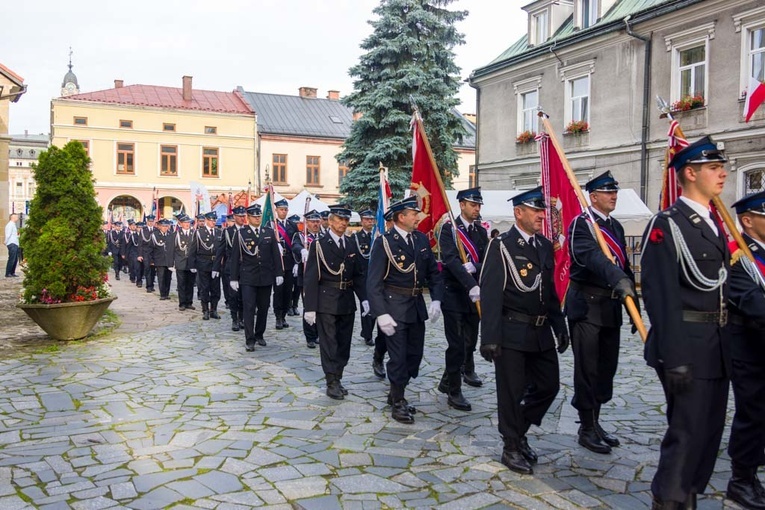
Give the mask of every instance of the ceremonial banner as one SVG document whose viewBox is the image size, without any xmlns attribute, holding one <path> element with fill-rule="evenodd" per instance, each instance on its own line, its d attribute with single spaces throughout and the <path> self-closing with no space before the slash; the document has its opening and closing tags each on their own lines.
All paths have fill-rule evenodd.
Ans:
<svg viewBox="0 0 765 510">
<path fill-rule="evenodd" d="M 583 212 L 576 191 L 573 187 L 562 162 L 547 133 L 542 133 L 536 137 L 539 147 L 542 185 L 547 206 L 547 214 L 543 227 L 543 233 L 553 244 L 555 263 L 554 282 L 558 296 L 563 304 L 569 283 L 571 262 L 567 236 L 571 222 Z"/>
<path fill-rule="evenodd" d="M 385 231 L 385 222 L 384 215 L 390 205 L 390 201 L 392 194 L 388 179 L 388 173 L 387 168 L 381 166 L 379 174 L 380 174 L 380 182 L 378 194 L 378 200 L 376 216 L 376 223 L 372 235 L 372 240 Z"/>
<path fill-rule="evenodd" d="M 211 212 L 211 206 L 209 193 L 205 185 L 195 182 L 191 182 L 190 185 L 191 191 L 192 203 L 196 203 L 196 214 L 203 214 Z"/>
<path fill-rule="evenodd" d="M 752 77 L 749 84 L 744 109 L 744 114 L 745 122 L 748 122 L 754 114 L 757 109 L 765 100 L 765 85 L 758 80 Z"/>
<path fill-rule="evenodd" d="M 668 145 L 665 157 L 665 166 L 662 181 L 662 189 L 660 197 L 659 210 L 663 210 L 669 208 L 677 199 L 681 194 L 681 189 L 677 183 L 676 174 L 673 168 L 669 168 L 669 163 L 676 153 L 689 145 L 689 142 L 685 139 L 678 122 L 673 119 L 670 124 L 668 135 Z"/>
<path fill-rule="evenodd" d="M 421 119 L 416 114 L 413 120 L 413 168 L 410 188 L 417 197 L 422 212 L 420 221 L 417 228 L 428 236 L 432 249 L 437 242 L 434 232 L 440 229 L 439 224 L 449 214 L 449 207 L 445 197 L 445 193 L 442 188 L 439 171 L 429 152 L 427 139 Z"/>
</svg>

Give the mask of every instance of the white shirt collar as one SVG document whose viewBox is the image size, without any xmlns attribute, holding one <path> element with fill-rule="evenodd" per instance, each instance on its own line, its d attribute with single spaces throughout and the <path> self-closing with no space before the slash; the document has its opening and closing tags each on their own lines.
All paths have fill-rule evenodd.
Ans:
<svg viewBox="0 0 765 510">
<path fill-rule="evenodd" d="M 596 215 L 605 221 L 609 220 L 610 216 L 608 215 L 603 214 L 602 212 L 593 207 L 590 207 L 590 210 Z"/>
<path fill-rule="evenodd" d="M 525 241 L 528 242 L 532 236 L 533 235 L 530 235 L 525 232 L 516 225 L 513 225 L 513 229 L 514 227 L 520 234 Z"/>
<path fill-rule="evenodd" d="M 681 195 L 679 198 L 681 200 L 690 207 L 703 218 L 710 218 L 710 212 L 709 207 L 701 204 L 686 197 Z"/>
<path fill-rule="evenodd" d="M 328 229 L 328 232 L 330 236 L 335 243 L 339 245 L 340 240 L 340 236 L 336 235 L 331 229 Z"/>
<path fill-rule="evenodd" d="M 406 240 L 408 235 L 411 233 L 402 229 L 394 223 L 393 228 Z"/>
<path fill-rule="evenodd" d="M 473 221 L 466 219 L 464 216 L 460 215 L 459 217 L 466 228 L 472 225 L 473 223 Z"/>
</svg>

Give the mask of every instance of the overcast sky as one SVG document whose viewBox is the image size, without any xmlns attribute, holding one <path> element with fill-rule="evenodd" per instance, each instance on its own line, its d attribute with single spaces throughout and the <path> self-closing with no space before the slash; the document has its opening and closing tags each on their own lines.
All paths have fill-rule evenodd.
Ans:
<svg viewBox="0 0 765 510">
<path fill-rule="evenodd" d="M 24 0 L 4 9 L 3 35 L 0 39 L 0 61 L 25 79 L 29 91 L 16 103 L 11 105 L 10 130 L 11 134 L 49 132 L 50 99 L 60 96 L 61 81 L 67 70 L 69 46 L 73 48 L 73 64 L 82 92 L 112 88 L 114 79 L 123 79 L 126 84 L 145 84 L 180 87 L 182 75 L 192 75 L 194 88 L 229 91 L 240 85 L 247 91 L 296 94 L 300 86 L 318 87 L 319 97 L 326 97 L 327 90 L 336 89 L 346 96 L 353 88 L 347 69 L 358 62 L 361 51 L 358 46 L 371 31 L 368 21 L 378 0 L 134 0 L 128 3 L 109 0 L 83 0 L 68 3 L 49 0 Z M 473 69 L 487 64 L 525 33 L 526 17 L 520 6 L 526 3 L 518 0 L 457 0 L 451 8 L 468 10 L 471 14 L 457 26 L 465 36 L 466 44 L 457 48 L 457 62 L 465 79 Z M 461 112 L 475 112 L 475 93 L 466 83 L 460 89 Z"/>
</svg>

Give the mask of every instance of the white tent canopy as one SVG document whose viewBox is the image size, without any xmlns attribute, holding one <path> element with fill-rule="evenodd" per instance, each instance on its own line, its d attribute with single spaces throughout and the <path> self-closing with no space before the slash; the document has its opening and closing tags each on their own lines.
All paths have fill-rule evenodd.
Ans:
<svg viewBox="0 0 765 510">
<path fill-rule="evenodd" d="M 319 212 L 328 210 L 331 207 L 306 190 L 304 190 L 288 201 L 289 207 L 289 216 L 296 215 L 301 216 L 301 222 L 305 211 L 306 203 L 306 199 L 310 197 L 310 202 L 308 207 L 308 211 L 315 210 Z M 357 212 L 352 212 L 350 222 L 360 222 L 360 218 Z"/>
<path fill-rule="evenodd" d="M 643 232 L 653 214 L 641 200 L 633 189 L 625 188 L 619 190 L 616 208 L 612 215 L 621 222 L 625 230 L 625 235 L 640 236 Z M 502 232 L 510 228 L 514 223 L 512 204 L 507 200 L 527 190 L 481 190 L 484 204 L 481 210 L 481 215 L 484 221 L 491 222 L 491 228 L 497 228 Z M 455 215 L 459 215 L 459 204 L 456 198 L 457 190 L 447 190 L 447 194 L 450 204 Z M 589 195 L 585 192 L 585 197 L 589 200 Z"/>
</svg>

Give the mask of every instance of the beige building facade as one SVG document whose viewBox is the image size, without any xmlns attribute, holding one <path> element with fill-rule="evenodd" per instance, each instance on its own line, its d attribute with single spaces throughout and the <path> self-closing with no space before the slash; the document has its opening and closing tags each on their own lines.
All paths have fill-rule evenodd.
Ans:
<svg viewBox="0 0 765 510">
<path fill-rule="evenodd" d="M 10 212 L 9 192 L 8 188 L 9 176 L 9 150 L 11 138 L 8 134 L 9 130 L 10 104 L 19 100 L 26 90 L 23 78 L 10 69 L 0 63 L 0 220 L 4 226 L 7 222 Z M 3 243 L 3 253 L 5 248 Z"/>
<path fill-rule="evenodd" d="M 45 151 L 48 147 L 50 138 L 47 134 L 30 135 L 29 133 L 11 135 L 8 156 L 8 190 L 10 205 L 10 211 L 22 215 L 22 220 L 28 213 L 28 207 L 35 194 L 36 186 L 32 167 L 37 161 L 41 152 Z"/>
<path fill-rule="evenodd" d="M 255 174 L 257 132 L 256 117 L 238 92 L 221 92 L 192 89 L 192 77 L 184 76 L 181 87 L 127 85 L 116 79 L 114 88 L 95 92 L 77 94 L 51 100 L 51 137 L 53 145 L 62 146 L 72 140 L 81 141 L 89 155 L 99 202 L 114 219 L 139 219 L 150 212 L 156 199 L 159 217 L 170 217 L 182 210 L 189 214 L 196 213 L 199 197 L 192 195 L 192 183 L 204 184 L 212 198 L 219 196 L 226 202 L 229 193 L 235 194 L 245 190 Z"/>
</svg>

